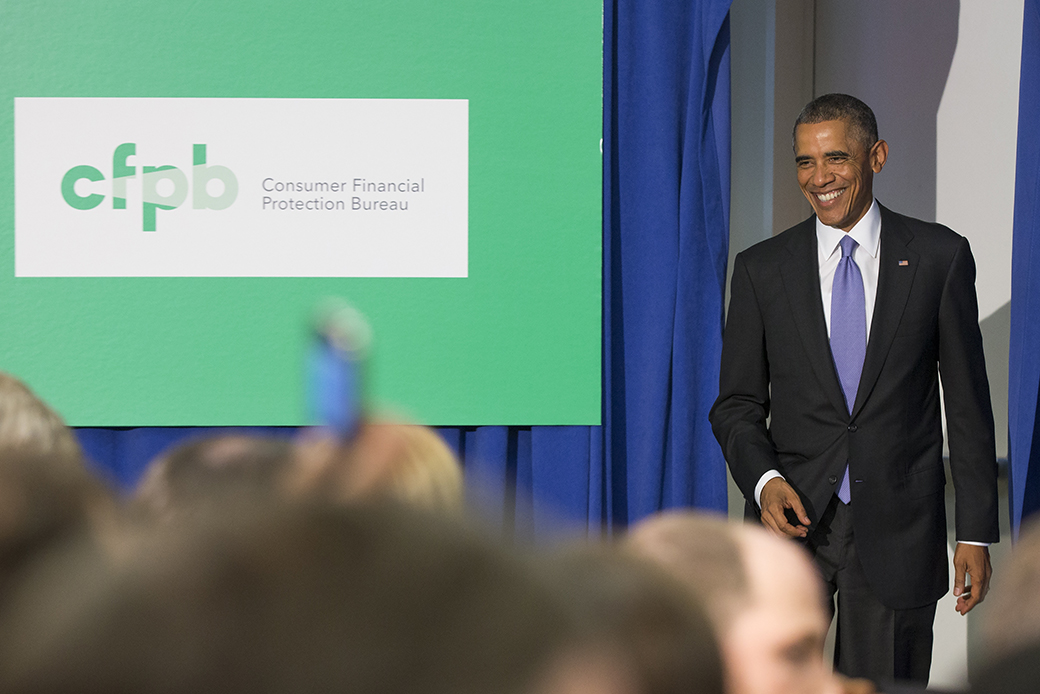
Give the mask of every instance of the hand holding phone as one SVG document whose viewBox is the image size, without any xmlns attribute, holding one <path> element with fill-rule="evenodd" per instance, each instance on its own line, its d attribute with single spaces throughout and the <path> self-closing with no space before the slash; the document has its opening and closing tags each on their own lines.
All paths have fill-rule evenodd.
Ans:
<svg viewBox="0 0 1040 694">
<path fill-rule="evenodd" d="M 371 329 L 367 321 L 352 305 L 340 300 L 331 300 L 323 303 L 317 312 L 313 324 L 313 335 L 308 357 L 308 406 L 311 422 L 329 427 L 341 441 L 352 441 L 359 432 L 363 414 L 365 370 L 371 343 Z"/>
</svg>

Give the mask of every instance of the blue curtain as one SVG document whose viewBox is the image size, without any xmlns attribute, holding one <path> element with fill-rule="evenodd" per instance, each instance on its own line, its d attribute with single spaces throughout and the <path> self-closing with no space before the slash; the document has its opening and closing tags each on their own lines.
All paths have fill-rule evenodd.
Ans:
<svg viewBox="0 0 1040 694">
<path fill-rule="evenodd" d="M 603 424 L 595 427 L 444 427 L 440 433 L 460 455 L 486 514 L 520 537 L 543 536 L 561 525 L 608 533 L 663 508 L 690 506 L 725 511 L 727 498 L 725 465 L 706 418 L 717 392 L 728 240 L 729 170 L 729 0 L 606 0 L 604 8 L 603 275 Z M 88 454 L 125 486 L 133 485 L 149 457 L 181 438 L 208 431 L 192 429 L 82 429 L 79 434 Z"/>
<path fill-rule="evenodd" d="M 1040 377 L 1040 0 L 1025 0 L 1021 70 L 1013 241 L 1011 315 L 1009 367 L 1009 497 L 1013 537 L 1017 540 L 1020 522 L 1040 508 L 1040 430 L 1037 424 Z"/>
</svg>

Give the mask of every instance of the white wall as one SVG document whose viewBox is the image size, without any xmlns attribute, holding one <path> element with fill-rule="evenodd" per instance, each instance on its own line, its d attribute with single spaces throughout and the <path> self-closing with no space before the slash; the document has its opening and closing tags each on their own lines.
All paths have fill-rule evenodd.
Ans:
<svg viewBox="0 0 1040 694">
<path fill-rule="evenodd" d="M 954 228 L 969 239 L 977 265 L 977 291 L 994 407 L 998 456 L 1007 457 L 1008 397 L 1008 366 L 1011 282 L 1011 256 L 1017 135 L 1018 96 L 1024 0 L 964 0 L 960 3 L 959 40 L 938 113 L 937 144 L 936 220 Z"/>
</svg>

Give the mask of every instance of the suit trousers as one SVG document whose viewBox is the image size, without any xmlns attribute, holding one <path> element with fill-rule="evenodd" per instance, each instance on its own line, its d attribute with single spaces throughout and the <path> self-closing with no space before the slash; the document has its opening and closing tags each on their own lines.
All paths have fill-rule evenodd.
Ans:
<svg viewBox="0 0 1040 694">
<path fill-rule="evenodd" d="M 929 676 L 933 638 L 933 626 L 936 602 L 912 609 L 894 610 L 883 605 L 870 587 L 855 547 L 851 509 L 835 495 L 807 542 L 807 546 L 823 579 L 828 608 L 832 617 L 835 613 L 835 593 L 837 598 L 837 619 L 834 661 L 835 670 L 847 676 L 867 678 L 878 683 L 909 681 L 926 684 Z"/>
</svg>

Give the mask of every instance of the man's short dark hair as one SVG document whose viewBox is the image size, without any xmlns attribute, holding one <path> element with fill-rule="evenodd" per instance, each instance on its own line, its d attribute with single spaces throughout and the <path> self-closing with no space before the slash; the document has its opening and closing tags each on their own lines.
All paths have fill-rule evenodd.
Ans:
<svg viewBox="0 0 1040 694">
<path fill-rule="evenodd" d="M 204 504 L 220 505 L 235 497 L 276 493 L 292 458 L 293 448 L 287 439 L 271 436 L 257 436 L 231 432 L 194 439 L 177 445 L 150 463 L 135 493 L 136 505 L 135 510 L 147 516 L 165 518 L 192 512 Z"/>
<path fill-rule="evenodd" d="M 581 631 L 580 640 L 587 644 L 613 650 L 631 666 L 631 674 L 640 682 L 639 691 L 649 694 L 721 693 L 725 691 L 723 668 L 713 627 L 696 593 L 653 562 L 631 553 L 584 546 L 548 556 L 544 572 Z"/>
<path fill-rule="evenodd" d="M 0 626 L 0 690 L 7 694 L 50 692 L 164 692 L 168 694 L 279 694 L 283 692 L 471 694 L 527 692 L 556 655 L 568 646 L 574 629 L 554 593 L 534 573 L 528 562 L 451 521 L 385 502 L 340 507 L 285 503 L 262 496 L 189 517 L 177 525 L 147 526 L 119 562 L 74 555 L 46 567 L 7 601 Z"/>
<path fill-rule="evenodd" d="M 792 137 L 796 143 L 797 126 L 808 125 L 837 120 L 845 121 L 850 130 L 850 134 L 862 142 L 868 150 L 879 140 L 876 118 L 870 107 L 860 100 L 847 94 L 833 93 L 818 97 L 805 106 L 796 121 Z"/>
</svg>

